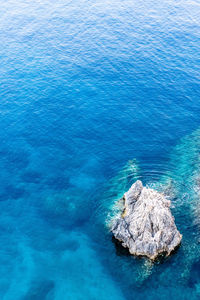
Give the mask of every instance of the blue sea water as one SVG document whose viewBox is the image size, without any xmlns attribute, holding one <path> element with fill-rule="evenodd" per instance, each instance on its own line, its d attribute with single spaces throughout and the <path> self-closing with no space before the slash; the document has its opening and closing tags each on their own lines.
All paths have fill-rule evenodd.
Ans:
<svg viewBox="0 0 200 300">
<path fill-rule="evenodd" d="M 0 28 L 0 171 L 0 300 L 67 300 L 178 299 L 200 299 L 200 179 L 200 84 L 200 4 L 198 0 L 168 0 L 164 1 L 150 0 L 56 0 L 17 0 L 1 1 Z M 150 185 L 168 183 L 173 191 L 172 209 L 178 228 L 183 235 L 182 245 L 174 255 L 160 263 L 152 264 L 147 260 L 131 257 L 114 243 L 106 225 L 112 203 L 138 178 Z"/>
</svg>

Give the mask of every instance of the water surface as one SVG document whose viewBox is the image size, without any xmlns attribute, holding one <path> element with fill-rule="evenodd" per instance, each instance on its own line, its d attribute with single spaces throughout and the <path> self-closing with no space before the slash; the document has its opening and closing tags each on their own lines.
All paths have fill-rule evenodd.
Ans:
<svg viewBox="0 0 200 300">
<path fill-rule="evenodd" d="M 199 211 L 198 196 L 200 103 L 199 95 L 200 53 L 199 22 L 200 6 L 197 0 L 191 1 L 183 0 L 175 1 L 83 0 L 64 1 L 38 0 L 31 2 L 27 0 L 1 0 L 0 33 L 0 94 L 1 98 L 0 115 L 0 211 L 0 278 L 0 298 L 4 300 L 14 300 L 117 299 L 200 299 Z M 121 195 L 137 177 L 151 185 L 172 179 L 174 192 L 173 210 L 178 228 L 183 234 L 183 243 L 177 253 L 162 263 L 153 266 L 146 260 L 139 260 L 128 256 L 115 246 L 105 224 L 113 200 Z"/>
</svg>

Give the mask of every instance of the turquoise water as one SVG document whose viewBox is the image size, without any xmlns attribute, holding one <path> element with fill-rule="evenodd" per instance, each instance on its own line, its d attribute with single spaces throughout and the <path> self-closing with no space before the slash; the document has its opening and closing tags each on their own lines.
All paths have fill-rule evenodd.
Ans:
<svg viewBox="0 0 200 300">
<path fill-rule="evenodd" d="M 199 76 L 200 72 L 200 6 L 198 1 L 114 0 L 84 0 L 62 1 L 40 0 L 33 1 L 10 0 L 1 2 L 0 29 L 0 96 L 1 100 L 0 113 L 0 262 L 0 300 L 72 300 L 173 299 L 186 299 L 195 300 L 200 298 L 200 179 L 200 98 Z M 172 209 L 178 228 L 183 235 L 182 245 L 172 257 L 154 265 L 146 259 L 135 259 L 114 243 L 106 225 L 113 213 L 112 205 L 138 177 L 146 184 L 167 192 L 172 200 Z"/>
</svg>

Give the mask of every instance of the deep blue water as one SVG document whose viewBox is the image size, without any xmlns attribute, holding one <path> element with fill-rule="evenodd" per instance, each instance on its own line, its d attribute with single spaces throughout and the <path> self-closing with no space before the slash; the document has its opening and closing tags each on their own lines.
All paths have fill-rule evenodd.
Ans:
<svg viewBox="0 0 200 300">
<path fill-rule="evenodd" d="M 1 1 L 0 28 L 0 139 L 0 300 L 80 300 L 185 299 L 195 300 L 200 298 L 200 206 L 199 202 L 200 146 L 200 39 L 200 4 L 198 0 L 159 1 L 153 0 L 72 0 L 38 0 L 32 1 L 22 0 Z M 174 192 L 172 207 L 178 228 L 183 235 L 183 243 L 175 254 L 163 262 L 153 265 L 147 260 L 130 257 L 114 244 L 106 224 L 111 205 L 130 185 L 137 178 L 150 185 L 172 180 Z"/>
</svg>

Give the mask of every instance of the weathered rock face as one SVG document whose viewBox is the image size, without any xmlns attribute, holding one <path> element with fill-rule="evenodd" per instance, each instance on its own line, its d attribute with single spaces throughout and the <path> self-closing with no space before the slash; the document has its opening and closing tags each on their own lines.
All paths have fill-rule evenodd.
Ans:
<svg viewBox="0 0 200 300">
<path fill-rule="evenodd" d="M 137 180 L 131 187 L 128 192 L 125 193 L 123 197 L 124 205 L 124 210 L 120 216 L 114 219 L 111 230 L 117 240 L 121 241 L 123 246 L 128 248 L 130 253 L 134 255 L 140 255 L 149 257 L 151 259 L 155 259 L 160 254 L 164 254 L 168 255 L 180 244 L 182 237 L 177 228 L 170 210 L 170 201 L 166 199 L 163 195 L 152 189 L 144 187 L 141 181 Z"/>
</svg>

